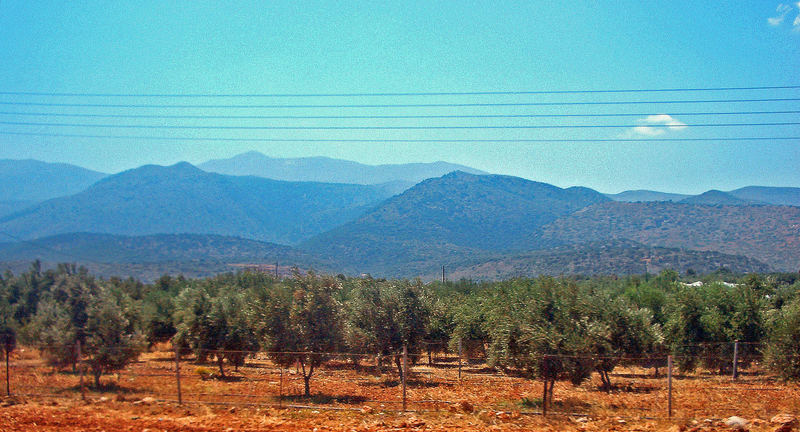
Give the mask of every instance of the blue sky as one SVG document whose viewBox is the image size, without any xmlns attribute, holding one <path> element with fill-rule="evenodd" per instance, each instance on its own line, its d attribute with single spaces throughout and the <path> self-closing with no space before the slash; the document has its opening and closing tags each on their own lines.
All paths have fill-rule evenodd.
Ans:
<svg viewBox="0 0 800 432">
<path fill-rule="evenodd" d="M 236 2 L 220 6 L 219 2 L 36 2 L 3 0 L 0 4 L 0 88 L 0 103 L 147 104 L 307 104 L 520 103 L 800 98 L 800 89 L 671 93 L 295 98 L 174 98 L 17 95 L 12 92 L 160 94 L 342 93 L 640 89 L 800 85 L 800 3 L 779 1 L 673 2 L 495 2 Z M 776 114 L 683 116 L 678 113 L 800 110 L 799 101 L 722 103 L 550 106 L 278 109 L 73 107 L 0 104 L 0 158 L 28 158 L 72 163 L 110 173 L 148 163 L 201 162 L 254 149 L 275 157 L 330 156 L 373 164 L 444 160 L 563 186 L 584 185 L 606 192 L 644 188 L 689 193 L 751 185 L 800 186 L 800 142 L 793 140 L 698 142 L 646 142 L 652 138 L 800 137 L 799 126 L 702 127 L 694 125 L 726 123 L 780 123 L 800 121 L 797 113 Z M 6 123 L 59 123 L 176 126 L 365 126 L 616 125 L 620 128 L 403 130 L 254 130 L 152 129 L 27 125 Z M 163 115 L 417 115 L 576 114 L 642 114 L 628 117 L 546 118 L 379 119 L 171 119 Z M 399 143 L 223 142 L 13 135 L 7 133 L 299 139 L 472 139 L 507 140 L 493 143 Z M 152 115 L 156 118 L 84 118 L 64 114 Z M 519 139 L 560 139 L 584 141 L 548 143 L 513 142 Z M 586 142 L 620 138 L 642 140 L 631 142 Z"/>
</svg>

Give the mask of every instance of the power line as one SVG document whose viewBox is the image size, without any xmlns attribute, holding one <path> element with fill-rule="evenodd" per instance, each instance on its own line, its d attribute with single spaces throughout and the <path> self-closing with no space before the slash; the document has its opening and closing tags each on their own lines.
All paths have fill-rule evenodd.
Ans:
<svg viewBox="0 0 800 432">
<path fill-rule="evenodd" d="M 396 92 L 332 93 L 245 93 L 241 94 L 195 93 L 101 93 L 59 92 L 32 92 L 0 91 L 0 95 L 64 97 L 146 97 L 179 98 L 190 97 L 213 98 L 256 97 L 387 97 L 414 96 L 467 96 L 490 95 L 531 95 L 554 94 L 592 94 L 625 93 L 683 92 L 717 91 L 778 90 L 800 89 L 800 85 L 786 85 L 782 86 L 717 87 L 677 88 L 633 89 L 566 90 L 535 90 L 513 91 L 485 91 L 463 92 Z"/>
<path fill-rule="evenodd" d="M 310 104 L 288 105 L 229 105 L 215 104 L 211 105 L 179 104 L 112 104 L 21 102 L 0 101 L 0 105 L 23 106 L 108 108 L 161 108 L 224 109 L 264 109 L 268 108 L 281 109 L 323 108 L 403 108 L 446 107 L 499 107 L 522 106 L 552 106 L 629 105 L 668 104 L 717 103 L 739 103 L 800 101 L 800 98 L 765 98 L 761 99 L 711 99 L 689 100 L 666 100 L 656 101 L 648 100 L 626 101 L 584 101 L 562 102 L 528 102 L 506 103 L 428 103 L 406 104 Z"/>
<path fill-rule="evenodd" d="M 32 136 L 68 138 L 130 139 L 143 140 L 202 142 L 306 142 L 329 143 L 581 143 L 604 142 L 712 142 L 729 141 L 733 142 L 750 141 L 773 141 L 800 140 L 800 136 L 772 137 L 722 137 L 700 138 L 646 138 L 642 139 L 626 138 L 576 139 L 438 139 L 345 139 L 261 138 L 209 137 L 142 136 L 116 135 L 81 134 L 41 133 L 35 132 L 14 132 L 0 131 L 0 135 Z"/>
<path fill-rule="evenodd" d="M 712 123 L 685 125 L 654 124 L 648 123 L 637 124 L 593 125 L 582 124 L 578 125 L 520 125 L 440 126 L 249 126 L 195 125 L 144 125 L 122 124 L 61 123 L 23 122 L 12 122 L 0 121 L 0 125 L 25 126 L 58 127 L 107 128 L 146 129 L 189 129 L 212 130 L 461 130 L 484 129 L 576 129 L 599 128 L 630 128 L 640 126 L 675 128 L 694 127 L 731 127 L 746 126 L 750 127 L 761 126 L 783 126 L 800 125 L 800 122 L 773 122 L 751 123 Z"/>
<path fill-rule="evenodd" d="M 153 119 L 238 119 L 247 120 L 270 119 L 435 119 L 458 118 L 574 118 L 609 117 L 643 117 L 657 114 L 652 112 L 646 113 L 598 113 L 538 114 L 514 114 L 448 115 L 172 115 L 150 114 L 111 114 L 77 113 L 37 112 L 4 112 L 0 111 L 0 115 L 55 117 L 102 118 L 130 118 Z M 785 110 L 783 111 L 737 111 L 715 112 L 671 112 L 670 116 L 709 116 L 732 115 L 763 115 L 786 114 L 800 114 L 800 110 Z"/>
</svg>

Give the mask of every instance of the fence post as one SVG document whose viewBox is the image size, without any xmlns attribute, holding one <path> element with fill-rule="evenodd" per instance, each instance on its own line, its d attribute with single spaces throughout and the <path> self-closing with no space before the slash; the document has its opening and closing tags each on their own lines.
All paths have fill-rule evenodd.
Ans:
<svg viewBox="0 0 800 432">
<path fill-rule="evenodd" d="M 76 355 L 78 364 L 80 379 L 79 377 L 79 382 L 82 400 L 85 401 L 86 399 L 85 389 L 84 382 L 84 367 L 82 359 L 82 355 L 81 344 L 80 340 L 77 340 L 76 347 Z"/>
<path fill-rule="evenodd" d="M 281 364 L 280 368 L 280 372 L 279 389 L 279 408 L 282 408 L 282 399 L 283 379 L 283 367 Z"/>
<path fill-rule="evenodd" d="M 461 339 L 459 339 L 458 344 L 458 376 L 459 382 L 461 382 L 462 376 L 462 343 Z"/>
<path fill-rule="evenodd" d="M 403 344 L 403 353 L 402 388 L 402 410 L 406 412 L 407 406 L 407 394 L 406 383 L 408 363 L 407 362 L 407 345 Z"/>
<path fill-rule="evenodd" d="M 7 396 L 10 396 L 10 388 L 9 367 L 9 352 L 8 345 L 6 345 L 5 350 L 5 357 L 6 379 L 6 390 Z"/>
<path fill-rule="evenodd" d="M 738 356 L 739 346 L 739 342 L 738 340 L 734 342 L 733 364 L 732 373 L 732 380 L 736 380 L 738 376 Z"/>
<path fill-rule="evenodd" d="M 668 375 L 668 418 L 672 418 L 672 385 L 673 363 L 673 358 L 670 354 L 667 359 Z"/>
<path fill-rule="evenodd" d="M 547 403 L 548 387 L 548 383 L 547 378 L 543 378 L 543 386 L 542 407 L 542 416 L 546 418 L 547 412 Z"/>
<path fill-rule="evenodd" d="M 174 347 L 175 361 L 175 367 L 176 377 L 177 391 L 178 405 L 182 405 L 181 377 L 180 374 L 180 357 L 179 348 L 177 345 Z"/>
</svg>

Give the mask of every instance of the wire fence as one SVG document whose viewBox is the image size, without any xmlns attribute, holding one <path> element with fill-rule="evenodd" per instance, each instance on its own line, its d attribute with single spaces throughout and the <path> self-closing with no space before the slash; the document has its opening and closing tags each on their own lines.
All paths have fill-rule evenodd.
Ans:
<svg viewBox="0 0 800 432">
<path fill-rule="evenodd" d="M 765 419 L 779 413 L 800 413 L 800 386 L 783 381 L 766 371 L 759 356 L 736 358 L 750 344 L 728 346 L 731 356 L 671 356 L 661 353 L 640 356 L 600 355 L 550 355 L 549 360 L 591 364 L 595 370 L 589 379 L 578 386 L 562 380 L 550 386 L 522 370 L 493 367 L 485 355 L 447 349 L 442 345 L 432 344 L 415 353 L 399 352 L 390 354 L 199 350 L 189 352 L 167 349 L 144 352 L 122 369 L 106 374 L 97 358 L 112 352 L 136 354 L 135 349 L 124 347 L 104 347 L 102 353 L 79 346 L 29 346 L 16 349 L 3 367 L 7 394 L 29 397 L 124 401 L 134 403 L 166 403 L 272 407 L 290 409 L 347 410 L 370 412 L 484 411 L 495 415 L 612 416 L 637 419 L 722 418 L 734 415 Z M 678 370 L 685 359 L 701 365 L 693 371 Z M 64 359 L 63 352 L 76 353 Z M 713 369 L 703 367 L 711 360 Z M 52 356 L 51 352 L 61 352 L 61 357 Z"/>
</svg>

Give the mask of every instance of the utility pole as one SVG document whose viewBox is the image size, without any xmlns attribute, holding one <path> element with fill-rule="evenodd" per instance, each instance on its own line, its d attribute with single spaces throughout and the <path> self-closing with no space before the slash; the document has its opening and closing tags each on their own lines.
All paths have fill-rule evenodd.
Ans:
<svg viewBox="0 0 800 432">
<path fill-rule="evenodd" d="M 443 264 L 442 268 L 441 281 L 443 284 L 446 282 L 445 273 L 445 266 Z"/>
<path fill-rule="evenodd" d="M 274 272 L 275 273 L 275 277 L 277 280 L 279 276 L 278 275 L 278 263 L 276 260 Z"/>
</svg>

